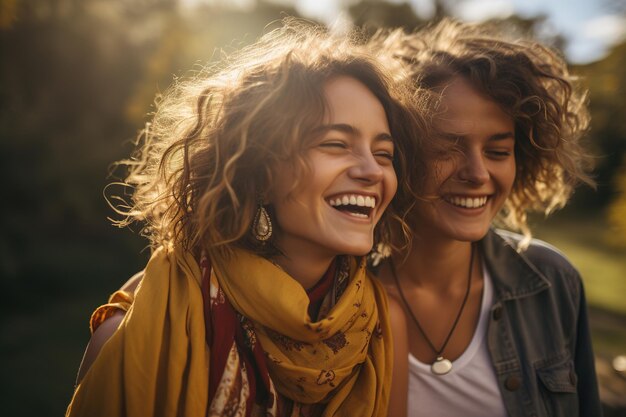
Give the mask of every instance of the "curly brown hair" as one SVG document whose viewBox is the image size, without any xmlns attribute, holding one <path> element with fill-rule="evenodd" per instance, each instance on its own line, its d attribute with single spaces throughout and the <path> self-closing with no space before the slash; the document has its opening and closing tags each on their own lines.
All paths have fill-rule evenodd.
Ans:
<svg viewBox="0 0 626 417">
<path fill-rule="evenodd" d="M 522 232 L 525 236 L 522 246 L 528 244 L 531 235 L 527 222 L 527 213 L 538 212 L 546 215 L 565 205 L 572 193 L 574 186 L 581 182 L 595 185 L 589 174 L 592 163 L 591 157 L 581 144 L 581 139 L 590 124 L 585 93 L 578 85 L 576 77 L 571 75 L 563 58 L 550 48 L 529 40 L 508 40 L 505 34 L 486 24 L 465 24 L 447 18 L 439 22 L 409 35 L 400 30 L 377 33 L 369 44 L 370 48 L 387 51 L 401 68 L 409 73 L 415 87 L 431 94 L 439 94 L 446 83 L 460 75 L 475 88 L 500 105 L 503 110 L 513 118 L 515 125 L 515 154 L 517 170 L 512 191 L 496 220 L 497 224 Z"/>
<path fill-rule="evenodd" d="M 123 185 L 133 188 L 132 202 L 116 208 L 125 217 L 116 224 L 124 226 L 136 221 L 144 222 L 143 234 L 151 240 L 152 245 L 179 244 L 197 253 L 201 249 L 226 253 L 235 245 L 253 250 L 265 256 L 275 255 L 277 247 L 256 244 L 249 231 L 262 193 L 270 189 L 276 164 L 286 161 L 293 164 L 297 173 L 294 188 L 303 179 L 308 168 L 303 155 L 326 111 L 323 86 L 330 78 L 343 75 L 353 77 L 362 83 L 379 99 L 386 113 L 396 149 L 394 167 L 399 178 L 403 178 L 407 170 L 406 155 L 416 155 L 420 133 L 424 127 L 410 101 L 405 101 L 409 89 L 388 79 L 387 71 L 371 52 L 366 51 L 357 35 L 339 37 L 318 26 L 294 20 L 286 20 L 281 27 L 263 36 L 260 40 L 223 60 L 218 66 L 207 67 L 191 79 L 176 82 L 160 100 L 152 121 L 142 132 L 134 158 L 121 162 L 130 170 Z M 376 229 L 377 240 L 384 235 L 393 221 L 401 223 L 406 214 L 393 208 L 406 206 L 394 201 Z"/>
</svg>

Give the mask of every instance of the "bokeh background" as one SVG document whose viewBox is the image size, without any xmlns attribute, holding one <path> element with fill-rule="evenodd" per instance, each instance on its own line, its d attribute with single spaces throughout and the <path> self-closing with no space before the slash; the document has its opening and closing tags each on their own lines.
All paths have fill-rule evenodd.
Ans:
<svg viewBox="0 0 626 417">
<path fill-rule="evenodd" d="M 7 416 L 43 416 L 62 415 L 72 393 L 76 371 L 89 336 L 88 319 L 91 311 L 135 272 L 142 268 L 148 258 L 147 242 L 131 230 L 116 230 L 107 218 L 114 214 L 102 196 L 105 186 L 115 179 L 110 164 L 129 155 L 137 132 L 149 118 L 156 93 L 165 90 L 175 77 L 183 77 L 225 53 L 253 41 L 284 16 L 301 16 L 342 30 L 353 24 L 367 27 L 398 26 L 411 30 L 448 14 L 468 21 L 491 20 L 518 34 L 529 34 L 561 50 L 589 89 L 593 124 L 588 143 L 597 156 L 597 190 L 579 188 L 570 206 L 549 219 L 532 218 L 535 234 L 562 249 L 583 274 L 587 290 L 602 396 L 608 416 L 626 416 L 626 343 L 626 3 L 621 0 L 417 0 L 407 1 L 257 0 L 0 0 L 0 279 L 0 373 L 0 414 Z"/>
</svg>

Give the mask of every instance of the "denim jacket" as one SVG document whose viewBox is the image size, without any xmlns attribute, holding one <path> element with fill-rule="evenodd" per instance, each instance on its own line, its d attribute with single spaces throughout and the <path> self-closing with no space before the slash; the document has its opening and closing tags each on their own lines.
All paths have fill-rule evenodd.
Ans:
<svg viewBox="0 0 626 417">
<path fill-rule="evenodd" d="M 519 253 L 515 250 L 521 236 L 508 232 L 491 230 L 480 243 L 484 259 L 494 284 L 494 298 L 487 336 L 489 349 L 503 399 L 510 417 L 598 417 L 602 415 L 598 391 L 583 288 L 579 273 L 557 250 L 540 241 L 534 240 L 526 251 Z"/>
</svg>

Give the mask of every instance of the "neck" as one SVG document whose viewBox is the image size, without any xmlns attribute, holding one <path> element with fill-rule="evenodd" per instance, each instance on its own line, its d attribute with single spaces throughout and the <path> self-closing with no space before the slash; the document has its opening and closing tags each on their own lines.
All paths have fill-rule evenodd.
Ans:
<svg viewBox="0 0 626 417">
<path fill-rule="evenodd" d="M 298 245 L 291 244 L 284 247 L 289 247 L 289 251 L 283 251 L 283 254 L 276 257 L 272 260 L 294 279 L 302 285 L 305 290 L 313 287 L 324 275 L 337 255 L 328 253 L 323 254 L 298 248 Z"/>
<path fill-rule="evenodd" d="M 466 282 L 470 262 L 471 250 L 471 242 L 464 242 L 451 240 L 445 241 L 421 241 L 416 237 L 413 242 L 412 249 L 405 261 L 397 256 L 394 260 L 398 274 L 402 275 L 403 279 L 411 281 L 415 285 L 421 287 L 428 287 L 440 291 L 445 291 L 460 282 Z"/>
</svg>

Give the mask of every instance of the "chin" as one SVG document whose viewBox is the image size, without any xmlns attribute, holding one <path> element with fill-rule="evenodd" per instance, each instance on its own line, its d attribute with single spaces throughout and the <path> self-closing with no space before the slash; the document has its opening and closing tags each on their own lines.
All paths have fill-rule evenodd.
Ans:
<svg viewBox="0 0 626 417">
<path fill-rule="evenodd" d="M 357 245 L 351 244 L 341 245 L 341 250 L 337 252 L 347 255 L 358 256 L 363 256 L 368 254 L 371 250 L 373 246 L 373 242 L 370 241 L 365 244 L 361 244 Z"/>
<path fill-rule="evenodd" d="M 343 252 L 344 254 L 354 256 L 364 256 L 368 254 L 371 250 L 372 248 L 371 246 L 367 248 L 351 248 Z"/>
<path fill-rule="evenodd" d="M 489 230 L 489 226 L 479 226 L 475 227 L 468 227 L 454 228 L 448 231 L 448 235 L 455 240 L 465 242 L 475 242 L 480 240 L 485 237 Z"/>
<path fill-rule="evenodd" d="M 489 230 L 482 230 L 480 231 L 474 231 L 461 233 L 457 233 L 456 236 L 456 240 L 467 242 L 475 242 L 480 240 L 484 238 Z"/>
</svg>

